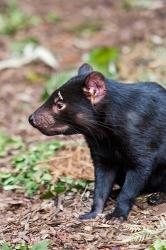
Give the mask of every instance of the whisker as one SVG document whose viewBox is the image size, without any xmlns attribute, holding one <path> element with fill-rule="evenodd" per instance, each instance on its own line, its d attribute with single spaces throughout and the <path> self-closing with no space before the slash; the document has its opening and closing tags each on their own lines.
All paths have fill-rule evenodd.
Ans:
<svg viewBox="0 0 166 250">
<path fill-rule="evenodd" d="M 76 126 L 78 125 L 71 124 L 71 121 L 65 118 L 66 119 L 62 118 L 61 117 L 60 121 L 65 122 L 69 124 L 73 130 L 80 134 L 80 133 L 85 134 L 87 134 L 87 129 L 88 131 L 88 132 L 91 136 L 91 140 L 93 140 L 94 144 L 99 146 L 99 144 L 95 137 L 93 132 L 92 132 L 90 127 L 91 127 L 89 123 L 88 125 L 85 130 L 82 126 L 81 129 L 79 126 L 78 130 Z"/>
</svg>

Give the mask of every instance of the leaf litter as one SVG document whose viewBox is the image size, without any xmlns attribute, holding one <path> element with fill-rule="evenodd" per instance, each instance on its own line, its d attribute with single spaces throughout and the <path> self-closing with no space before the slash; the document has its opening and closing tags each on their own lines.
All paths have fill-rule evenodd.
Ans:
<svg viewBox="0 0 166 250">
<path fill-rule="evenodd" d="M 153 207 L 146 206 L 143 210 L 136 204 L 141 202 L 142 204 L 146 203 L 146 197 L 138 198 L 130 214 L 128 221 L 123 223 L 116 221 L 105 222 L 103 214 L 92 220 L 82 221 L 78 219 L 79 215 L 89 210 L 92 203 L 92 186 L 86 187 L 81 191 L 81 195 L 76 192 L 71 190 L 67 192 L 59 193 L 54 197 L 47 200 L 40 199 L 38 195 L 30 199 L 21 193 L 8 191 L 8 193 L 2 192 L 0 195 L 0 201 L 3 201 L 0 218 L 1 223 L 0 238 L 6 241 L 14 244 L 23 243 L 33 244 L 42 240 L 51 240 L 50 249 L 111 249 L 111 247 L 119 246 L 119 249 L 145 249 L 146 245 L 151 243 L 151 241 L 158 237 L 165 240 L 166 224 L 166 206 L 163 204 Z M 77 179 L 83 176 L 93 179 L 92 167 L 88 170 L 81 167 L 82 161 L 78 159 L 83 158 L 90 163 L 88 152 L 86 146 L 74 146 L 70 143 L 67 147 L 59 151 L 59 155 L 51 160 L 50 168 L 56 170 L 55 181 L 64 174 L 66 168 L 66 178 L 68 178 L 68 170 L 72 177 Z M 105 208 L 104 215 L 113 209 L 115 203 L 111 198 Z M 65 161 L 64 171 L 60 164 L 59 157 L 65 153 L 68 155 Z M 77 172 L 72 164 L 77 164 L 77 168 L 81 171 Z"/>
</svg>

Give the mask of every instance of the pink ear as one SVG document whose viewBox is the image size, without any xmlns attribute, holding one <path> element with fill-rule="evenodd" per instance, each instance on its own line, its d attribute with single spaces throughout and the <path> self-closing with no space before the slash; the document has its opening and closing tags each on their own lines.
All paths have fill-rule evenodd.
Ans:
<svg viewBox="0 0 166 250">
<path fill-rule="evenodd" d="M 85 84 L 83 90 L 88 99 L 90 100 L 92 104 L 96 104 L 102 100 L 106 94 L 106 90 L 104 77 L 101 73 L 97 72 L 93 72 L 89 74 L 85 80 Z"/>
</svg>

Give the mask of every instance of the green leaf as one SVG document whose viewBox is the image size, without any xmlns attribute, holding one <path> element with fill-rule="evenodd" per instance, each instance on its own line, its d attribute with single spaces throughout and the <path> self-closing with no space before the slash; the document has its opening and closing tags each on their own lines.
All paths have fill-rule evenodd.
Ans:
<svg viewBox="0 0 166 250">
<path fill-rule="evenodd" d="M 31 250 L 47 250 L 49 245 L 49 241 L 48 240 L 44 240 L 40 242 L 35 244 L 35 245 L 32 246 Z"/>
<path fill-rule="evenodd" d="M 156 240 L 149 248 L 146 249 L 149 250 L 166 250 L 166 241 L 165 240 L 161 240 L 160 239 Z"/>
<path fill-rule="evenodd" d="M 11 173 L 5 172 L 0 172 L 0 179 L 6 179 L 10 177 L 11 175 Z"/>
<path fill-rule="evenodd" d="M 89 52 L 89 53 L 87 56 L 87 63 L 91 64 L 95 69 L 96 70 L 100 71 L 108 76 L 116 76 L 117 72 L 117 66 L 116 64 L 118 59 L 119 53 L 118 49 L 116 48 L 100 47 L 102 48 L 96 48 Z"/>
<path fill-rule="evenodd" d="M 13 167 L 13 171 L 9 172 L 0 172 L 0 186 L 5 190 L 12 190 L 17 189 L 25 191 L 27 195 L 31 197 L 33 195 L 40 192 L 41 189 L 44 194 L 43 198 L 51 197 L 57 193 L 61 193 L 71 191 L 78 192 L 76 191 L 84 189 L 88 182 L 87 180 L 78 179 L 80 180 L 75 180 L 70 177 L 61 177 L 56 184 L 52 184 L 52 175 L 50 171 L 47 166 L 42 165 L 42 167 L 40 167 L 41 162 L 46 160 L 53 156 L 54 156 L 55 152 L 63 146 L 62 142 L 56 141 L 48 141 L 50 142 L 39 143 L 35 143 L 31 145 L 27 146 L 23 145 L 20 149 L 19 153 L 13 156 L 12 157 L 11 162 Z M 13 142 L 13 138 L 7 137 L 4 133 L 3 138 L 5 142 Z"/>
<path fill-rule="evenodd" d="M 31 250 L 29 249 L 34 250 L 48 250 L 48 247 L 50 243 L 48 240 L 45 240 L 41 241 L 31 246 L 28 246 L 28 245 L 24 243 L 18 244 L 13 248 L 6 242 L 3 243 L 2 246 L 1 250 L 15 250 L 13 249 L 18 250 Z"/>
<path fill-rule="evenodd" d="M 44 89 L 44 91 L 42 95 L 42 99 L 47 99 L 50 95 L 54 91 L 62 85 L 67 81 L 73 76 L 75 72 L 73 71 L 65 71 L 63 72 L 62 72 L 58 74 L 53 74 L 48 80 Z"/>
<path fill-rule="evenodd" d="M 12 250 L 12 249 L 8 243 L 6 242 L 5 241 L 2 245 L 2 250 Z"/>
<path fill-rule="evenodd" d="M 51 174 L 47 173 L 44 173 L 42 177 L 42 181 L 44 185 L 45 182 L 49 182 L 53 179 L 52 178 Z"/>
<path fill-rule="evenodd" d="M 4 13 L 0 13 L 0 33 L 9 35 L 14 33 L 19 30 L 30 26 L 38 24 L 40 20 L 38 17 L 32 16 L 26 14 L 20 9 L 18 7 L 16 3 L 16 1 L 11 1 L 13 0 L 9 1 L 8 2 L 8 8 L 4 15 Z"/>
<path fill-rule="evenodd" d="M 29 250 L 29 248 L 27 244 L 21 243 L 23 244 L 20 244 L 16 245 L 14 249 L 17 250 Z"/>
<path fill-rule="evenodd" d="M 40 197 L 42 199 L 49 199 L 54 197 L 55 195 L 51 190 L 47 190 L 47 191 L 41 194 Z"/>
<path fill-rule="evenodd" d="M 62 193 L 66 191 L 65 183 L 59 182 L 55 184 L 54 189 L 53 191 L 57 193 Z"/>
<path fill-rule="evenodd" d="M 75 180 L 70 177 L 60 177 L 58 182 L 57 182 L 52 190 L 53 194 L 54 192 L 57 193 L 61 193 L 70 191 L 77 192 L 79 190 L 81 190 L 85 188 L 87 184 L 91 182 L 91 181 L 81 179 Z"/>
<path fill-rule="evenodd" d="M 7 191 L 14 190 L 18 187 L 15 185 L 4 185 L 4 190 Z"/>
<path fill-rule="evenodd" d="M 62 147 L 63 143 L 56 141 L 51 141 L 47 143 L 36 143 L 28 147 L 21 147 L 19 154 L 13 156 L 11 161 L 14 169 L 15 170 L 9 173 L 7 172 L 0 172 L 0 186 L 5 190 L 9 190 L 18 189 L 22 188 L 30 196 L 39 191 L 40 187 L 49 188 L 52 178 L 51 172 L 47 169 L 47 166 L 39 167 L 38 163 L 41 161 L 46 160 L 53 156 L 58 149 Z M 3 141 L 2 145 L 6 145 L 6 141 L 9 142 L 13 141 L 12 139 L 3 134 Z"/>
<path fill-rule="evenodd" d="M 81 180 L 75 180 L 75 185 L 77 188 L 81 188 L 81 189 L 86 187 L 87 183 L 87 180 L 79 179 Z"/>
<path fill-rule="evenodd" d="M 7 135 L 2 131 L 0 131 L 0 158 L 3 157 L 5 157 L 8 153 L 9 151 L 18 149 L 22 147 L 23 145 L 23 143 L 21 137 L 16 136 L 10 137 Z"/>
<path fill-rule="evenodd" d="M 61 177 L 59 178 L 60 182 L 62 182 L 68 184 L 73 184 L 73 182 L 74 182 L 72 178 L 68 176 L 69 177 Z"/>
</svg>

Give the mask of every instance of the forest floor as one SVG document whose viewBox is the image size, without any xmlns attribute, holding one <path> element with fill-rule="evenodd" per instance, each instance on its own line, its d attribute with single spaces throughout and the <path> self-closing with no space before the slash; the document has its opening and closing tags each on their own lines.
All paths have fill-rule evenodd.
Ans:
<svg viewBox="0 0 166 250">
<path fill-rule="evenodd" d="M 21 40 L 35 39 L 41 45 L 49 49 L 55 54 L 59 67 L 56 72 L 48 67 L 41 63 L 32 63 L 17 69 L 7 69 L 0 72 L 0 125 L 3 132 L 9 136 L 20 136 L 26 145 L 32 145 L 37 142 L 48 142 L 51 138 L 46 138 L 28 124 L 28 117 L 42 102 L 42 95 L 48 80 L 48 76 L 61 72 L 67 72 L 76 68 L 83 63 L 87 53 L 94 48 L 108 47 L 119 49 L 119 56 L 116 64 L 117 70 L 117 78 L 125 82 L 143 80 L 159 81 L 163 86 L 166 75 L 166 52 L 165 48 L 166 28 L 166 8 L 165 1 L 151 1 L 145 0 L 145 5 L 138 4 L 139 1 L 120 0 L 116 1 L 110 0 L 99 1 L 95 0 L 74 1 L 55 0 L 40 1 L 40 0 L 17 1 L 18 8 L 32 17 L 37 16 L 42 20 L 38 24 L 23 28 L 11 34 L 0 34 L 0 61 L 11 56 L 11 46 Z M 78 193 L 73 191 L 57 194 L 55 198 L 41 199 L 39 193 L 30 198 L 27 194 L 19 189 L 6 191 L 0 186 L 0 242 L 6 241 L 13 246 L 22 243 L 32 244 L 46 239 L 51 240 L 49 249 L 104 249 L 120 250 L 125 249 L 144 249 L 154 242 L 158 238 L 163 239 L 163 224 L 166 219 L 166 203 L 152 207 L 147 205 L 146 197 L 139 197 L 135 203 L 127 222 L 121 223 L 117 221 L 106 223 L 103 215 L 113 209 L 116 202 L 110 199 L 103 214 L 92 220 L 82 221 L 78 219 L 79 214 L 89 210 L 92 203 L 92 195 L 93 183 L 86 185 L 84 189 Z M 70 176 L 74 179 L 84 178 L 93 181 L 93 169 L 88 150 L 81 136 L 66 137 L 61 136 L 54 139 L 64 142 L 65 146 L 60 149 L 55 156 L 46 162 L 55 181 L 62 176 Z M 10 171 L 11 167 L 11 152 L 0 158 L 0 171 Z M 0 1 L 0 13 L 6 8 L 6 1 Z"/>
</svg>

